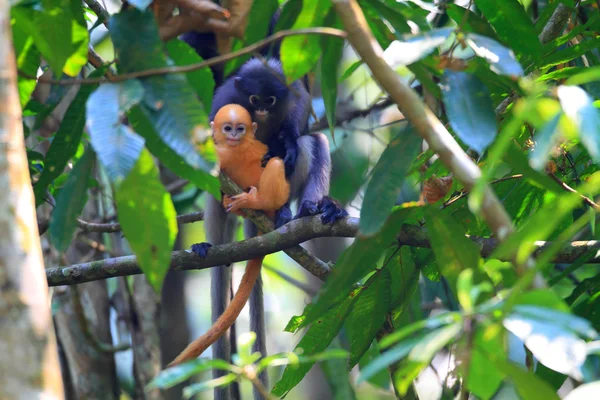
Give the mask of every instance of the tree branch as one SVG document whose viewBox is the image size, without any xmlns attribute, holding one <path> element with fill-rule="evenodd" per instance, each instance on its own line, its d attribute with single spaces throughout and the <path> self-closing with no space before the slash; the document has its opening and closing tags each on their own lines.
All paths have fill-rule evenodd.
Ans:
<svg viewBox="0 0 600 400">
<path fill-rule="evenodd" d="M 350 217 L 342 219 L 331 225 L 322 225 L 319 215 L 312 217 L 307 217 L 292 221 L 277 230 L 243 241 L 211 247 L 206 258 L 201 258 L 187 250 L 173 252 L 170 269 L 174 271 L 197 270 L 243 261 L 284 250 L 314 238 L 325 237 L 354 237 L 358 231 L 359 219 Z M 135 256 L 125 256 L 62 267 L 47 268 L 46 275 L 49 286 L 70 285 L 120 276 L 142 274 Z M 553 263 L 571 263 L 580 257 L 589 253 L 591 258 L 586 263 L 600 264 L 600 241 L 575 241 L 564 246 L 554 259 Z M 426 248 L 431 248 L 426 228 L 405 224 L 397 237 L 398 244 L 402 245 Z M 468 237 L 479 245 L 482 257 L 489 257 L 500 243 L 496 238 Z M 552 246 L 552 242 L 536 241 L 536 253 Z M 313 274 L 319 278 L 324 279 L 328 273 L 319 275 Z"/>
<path fill-rule="evenodd" d="M 152 69 L 117 75 L 113 77 L 74 79 L 64 80 L 37 78 L 19 71 L 19 75 L 29 79 L 37 79 L 38 84 L 70 85 L 85 84 L 98 84 L 120 82 L 130 79 L 169 74 L 176 73 L 183 73 L 193 71 L 223 63 L 246 54 L 250 54 L 280 39 L 288 36 L 307 35 L 324 35 L 342 38 L 346 38 L 346 32 L 338 29 L 322 27 L 323 28 L 308 28 L 292 30 L 282 30 L 262 40 L 234 52 L 211 58 L 202 62 L 183 66 L 177 66 Z"/>
</svg>

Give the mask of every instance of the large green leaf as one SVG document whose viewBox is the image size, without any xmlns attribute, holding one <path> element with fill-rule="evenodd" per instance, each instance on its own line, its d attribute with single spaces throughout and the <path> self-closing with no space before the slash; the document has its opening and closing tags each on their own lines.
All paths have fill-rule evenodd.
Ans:
<svg viewBox="0 0 600 400">
<path fill-rule="evenodd" d="M 395 65 L 407 65 L 412 64 L 426 57 L 445 42 L 453 32 L 453 28 L 438 28 L 415 36 L 407 35 L 397 35 L 399 40 L 393 43 L 393 55 L 390 55 L 389 61 Z"/>
<path fill-rule="evenodd" d="M 442 275 L 449 281 L 452 289 L 455 290 L 458 276 L 464 269 L 472 269 L 476 274 L 480 269 L 480 265 L 482 265 L 479 249 L 476 244 L 465 236 L 464 230 L 454 217 L 449 215 L 445 212 L 430 208 L 428 208 L 427 225 L 432 248 Z"/>
<path fill-rule="evenodd" d="M 535 29 L 531 20 L 518 0 L 505 0 L 501 1 L 491 0 L 475 0 L 475 4 L 494 28 L 500 38 L 514 50 L 521 58 L 526 57 L 531 57 L 535 60 L 539 58 L 542 48 Z"/>
<path fill-rule="evenodd" d="M 205 68 L 188 72 L 185 75 L 189 83 L 194 89 L 196 93 L 202 102 L 206 114 L 210 113 L 215 85 L 214 77 L 210 68 Z M 170 58 L 174 61 L 177 66 L 183 66 L 198 63 L 204 60 L 197 54 L 195 50 L 186 43 L 179 39 L 175 39 L 166 43 L 166 47 Z"/>
<path fill-rule="evenodd" d="M 208 192 L 220 200 L 221 195 L 219 179 L 203 169 L 196 169 L 187 164 L 183 158 L 170 148 L 164 144 L 150 120 L 140 107 L 134 107 L 128 114 L 129 120 L 136 132 L 140 132 L 145 140 L 145 144 L 152 154 L 159 158 L 164 165 L 179 176 L 188 180 L 203 190 Z"/>
<path fill-rule="evenodd" d="M 333 138 L 336 124 L 336 111 L 337 95 L 338 73 L 339 65 L 341 61 L 343 53 L 344 41 L 339 38 L 324 36 L 321 43 L 322 48 L 328 50 L 323 53 L 321 65 L 321 88 L 326 114 L 330 128 L 331 135 Z M 325 19 L 325 26 L 329 26 L 342 29 L 342 25 L 333 7 Z"/>
<path fill-rule="evenodd" d="M 560 86 L 557 90 L 558 97 L 565 114 L 575 123 L 578 129 L 580 139 L 588 151 L 590 155 L 596 162 L 600 162 L 600 111 L 595 107 L 593 98 L 584 90 L 577 86 Z"/>
<path fill-rule="evenodd" d="M 278 7 L 278 0 L 262 0 L 260 1 L 253 1 L 247 20 L 247 27 L 244 33 L 244 38 L 241 40 L 235 40 L 232 47 L 232 51 L 238 50 L 253 43 L 265 38 L 268 32 L 269 22 L 276 11 Z M 251 57 L 251 53 L 240 57 L 237 57 L 226 64 L 225 69 L 225 76 L 236 70 Z"/>
<path fill-rule="evenodd" d="M 324 351 L 338 334 L 356 298 L 355 296 L 347 296 L 345 300 L 336 306 L 327 311 L 324 315 L 313 323 L 311 325 L 296 347 L 294 352 L 301 352 L 304 357 Z M 315 362 L 298 365 L 290 365 L 285 369 L 281 378 L 272 389 L 272 393 L 277 396 L 283 396 L 298 384 L 312 367 Z"/>
<path fill-rule="evenodd" d="M 366 379 L 369 383 L 381 389 L 388 390 L 390 386 L 390 379 L 388 371 L 387 372 L 383 367 L 380 371 L 375 373 L 371 376 Z M 375 358 L 379 357 L 380 353 L 379 348 L 377 342 L 373 342 L 371 346 L 363 356 L 359 362 L 359 366 L 361 373 L 370 365 Z"/>
<path fill-rule="evenodd" d="M 452 3 L 447 5 L 446 11 L 449 17 L 453 19 L 465 31 L 470 32 L 486 36 L 493 39 L 497 39 L 496 33 L 487 21 L 469 9 L 468 9 Z"/>
<path fill-rule="evenodd" d="M 393 255 L 387 267 L 392 274 L 391 289 L 392 297 L 390 306 L 394 309 L 395 314 L 399 314 L 406 310 L 412 298 L 414 293 L 417 288 L 420 275 L 420 270 L 416 267 L 411 248 L 407 246 L 402 246 L 398 252 Z"/>
<path fill-rule="evenodd" d="M 98 85 L 82 85 L 66 112 L 59 129 L 54 138 L 46 155 L 44 163 L 44 169 L 39 179 L 34 186 L 34 192 L 36 200 L 36 205 L 42 204 L 47 187 L 52 181 L 61 175 L 69 160 L 74 156 L 81 141 L 86 121 L 86 114 L 85 109 L 88 98 Z M 104 74 L 105 69 L 101 68 L 91 73 L 90 78 L 100 77 Z"/>
<path fill-rule="evenodd" d="M 412 163 L 419 152 L 422 139 L 411 129 L 407 129 L 392 140 L 384 151 L 372 172 L 372 176 L 366 189 L 360 216 L 359 231 L 361 236 L 372 236 L 380 231 L 395 204 L 408 171 Z"/>
<path fill-rule="evenodd" d="M 322 289 L 317 301 L 313 304 L 301 326 L 304 326 L 326 313 L 332 306 L 343 301 L 351 291 L 354 284 L 375 268 L 377 261 L 385 248 L 389 246 L 399 231 L 401 226 L 416 208 L 403 208 L 399 207 L 390 217 L 378 234 L 368 238 L 359 238 L 347 249 L 341 255 Z"/>
<path fill-rule="evenodd" d="M 353 387 L 350 381 L 350 376 L 346 367 L 346 359 L 336 358 L 332 358 L 326 360 L 321 363 L 321 368 L 325 374 L 333 395 L 332 400 L 353 400 L 357 398 Z M 340 348 L 340 339 L 335 339 L 330 347 L 333 348 Z"/>
<path fill-rule="evenodd" d="M 301 12 L 303 7 L 303 0 L 287 0 L 283 6 L 278 20 L 275 27 L 274 31 L 277 32 L 284 30 L 291 29 Z"/>
<path fill-rule="evenodd" d="M 37 76 L 37 71 L 40 65 L 40 53 L 35 46 L 33 36 L 26 32 L 20 24 L 16 23 L 16 19 L 11 19 L 12 24 L 13 42 L 18 71 L 33 77 Z M 19 74 L 18 79 L 18 84 L 20 103 L 23 110 L 30 99 L 31 95 L 35 89 L 37 83 L 35 79 L 30 79 Z"/>
<path fill-rule="evenodd" d="M 493 106 L 488 89 L 476 76 L 463 72 L 456 72 L 448 70 L 444 73 L 443 100 L 450 123 L 454 131 L 461 140 L 481 154 L 494 140 L 498 129 Z"/>
<path fill-rule="evenodd" d="M 50 222 L 49 229 L 51 240 L 54 246 L 58 251 L 63 252 L 68 248 L 72 240 L 73 235 L 77 226 L 77 219 L 80 215 L 87 201 L 87 188 L 94 160 L 94 153 L 89 148 L 75 165 L 69 176 L 65 185 L 60 192 L 56 200 L 56 206 L 53 211 Z"/>
<path fill-rule="evenodd" d="M 489 353 L 485 352 L 488 359 L 493 362 L 497 369 L 507 376 L 514 384 L 522 399 L 539 399 L 558 400 L 560 399 L 556 392 L 544 381 L 538 377 L 535 373 L 530 372 L 515 364 L 498 357 L 494 357 Z"/>
<path fill-rule="evenodd" d="M 36 46 L 52 68 L 55 74 L 59 75 L 63 72 L 70 76 L 76 76 L 87 62 L 87 49 L 89 37 L 81 3 L 77 0 L 48 0 L 37 4 L 29 4 L 25 3 L 11 8 L 11 15 L 20 27 L 33 37 Z"/>
<path fill-rule="evenodd" d="M 141 101 L 144 95 L 144 90 L 140 82 L 136 80 L 131 80 L 113 84 L 105 84 L 98 88 L 89 98 L 86 109 L 91 142 L 111 181 L 119 182 L 126 177 L 135 164 L 144 146 L 144 140 L 128 126 L 121 123 L 121 119 L 130 108 Z"/>
<path fill-rule="evenodd" d="M 171 254 L 178 230 L 175 210 L 170 195 L 165 189 L 160 181 L 158 168 L 149 152 L 144 149 L 134 167 L 122 183 L 116 189 L 116 201 L 118 212 L 118 218 L 129 244 L 137 258 L 138 262 L 148 281 L 157 293 L 160 293 L 164 278 L 170 266 Z"/>
<path fill-rule="evenodd" d="M 389 270 L 385 268 L 370 278 L 365 284 L 365 289 L 362 290 L 352 309 L 346 323 L 347 332 L 349 337 L 351 354 L 348 367 L 351 369 L 355 366 L 367 350 L 381 327 L 384 323 L 390 307 L 391 293 L 391 283 L 392 277 Z"/>
<path fill-rule="evenodd" d="M 388 2 L 383 2 L 379 0 L 368 0 L 368 4 L 373 7 L 373 9 L 380 13 L 381 17 L 388 21 L 391 26 L 393 27 L 397 34 L 403 33 L 405 34 L 412 33 L 409 25 L 407 19 L 401 11 L 400 13 L 399 5 Z"/>
<path fill-rule="evenodd" d="M 473 346 L 469 365 L 467 384 L 469 390 L 479 398 L 486 400 L 493 398 L 504 378 L 504 374 L 497 369 L 495 365 L 491 363 L 486 353 L 492 353 L 495 358 L 506 359 L 506 349 L 504 332 L 499 325 L 491 325 L 487 327 L 479 327 L 476 331 L 473 338 Z M 485 350 L 484 354 L 481 349 Z"/>
<path fill-rule="evenodd" d="M 205 371 L 213 369 L 226 371 L 231 370 L 232 366 L 224 360 L 216 359 L 197 359 L 163 370 L 147 385 L 146 390 L 157 388 L 169 388 Z"/>
<path fill-rule="evenodd" d="M 315 35 L 299 35 L 284 38 L 281 45 L 281 58 L 284 73 L 288 82 L 293 82 L 312 70 L 320 58 L 322 50 L 320 44 L 320 38 Z M 315 27 L 322 25 L 325 17 L 332 5 L 330 0 L 304 0 L 302 10 L 295 22 L 292 28 L 295 29 Z"/>
<path fill-rule="evenodd" d="M 505 47 L 494 40 L 484 36 L 476 34 L 468 34 L 466 38 L 467 43 L 478 57 L 485 59 L 490 65 L 491 70 L 498 74 L 506 75 L 514 79 L 523 76 L 524 72 L 519 62 L 517 61 L 513 51 Z"/>
<path fill-rule="evenodd" d="M 541 69 L 545 69 L 556 65 L 566 63 L 579 57 L 580 57 L 589 51 L 596 49 L 600 46 L 600 38 L 588 39 L 590 40 L 585 40 L 580 43 L 562 50 L 559 50 L 545 58 L 542 63 Z"/>
<path fill-rule="evenodd" d="M 208 121 L 203 107 L 183 74 L 169 74 L 142 79 L 145 91 L 144 101 L 141 107 L 154 126 L 164 144 L 169 147 L 192 167 L 210 170 L 210 166 L 196 150 L 193 141 L 202 142 L 208 138 Z M 148 10 L 141 12 L 135 8 L 128 8 L 113 16 L 110 22 L 110 31 L 119 62 L 119 69 L 123 72 L 132 72 L 169 66 L 158 34 L 158 28 L 152 12 Z"/>
</svg>

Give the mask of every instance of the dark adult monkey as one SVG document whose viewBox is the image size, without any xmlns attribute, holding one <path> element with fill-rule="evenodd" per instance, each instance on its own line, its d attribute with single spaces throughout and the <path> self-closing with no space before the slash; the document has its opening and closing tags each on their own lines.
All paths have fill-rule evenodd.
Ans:
<svg viewBox="0 0 600 400">
<path fill-rule="evenodd" d="M 251 112 L 254 120 L 259 124 L 258 139 L 269 146 L 269 156 L 278 156 L 285 160 L 286 170 L 291 186 L 291 198 L 297 200 L 299 205 L 297 217 L 322 213 L 323 223 L 330 223 L 348 214 L 328 198 L 331 163 L 328 141 L 323 134 L 309 134 L 308 121 L 310 106 L 310 97 L 306 82 L 295 82 L 289 89 L 286 84 L 278 57 L 279 53 L 276 46 L 273 56 L 266 64 L 256 59 L 250 60 L 217 89 L 213 100 L 211 116 L 223 105 L 234 103 L 241 104 Z M 231 242 L 235 233 L 236 219 L 226 213 L 220 203 L 211 196 L 207 196 L 205 207 L 205 226 L 208 242 L 194 247 L 200 256 L 205 256 L 211 243 L 216 245 Z M 231 270 L 225 267 L 211 268 L 211 301 L 213 322 L 224 312 L 229 298 Z M 250 297 L 250 329 L 258 335 L 253 350 L 266 354 L 262 281 L 259 277 Z M 214 358 L 230 359 L 229 343 L 225 337 L 213 344 Z M 183 39 L 206 59 L 200 34 L 190 33 Z M 291 219 L 291 212 L 288 204 L 278 212 L 276 223 L 279 226 Z M 256 236 L 256 227 L 246 219 L 244 227 L 246 237 Z M 276 18 L 272 18 L 269 35 L 272 33 Z M 220 399 L 222 395 L 216 390 L 214 399 Z M 260 378 L 267 387 L 265 373 Z M 218 377 L 219 372 L 215 371 L 213 376 Z M 261 130 L 262 125 L 270 128 Z M 265 115 L 264 110 L 270 111 Z"/>
</svg>

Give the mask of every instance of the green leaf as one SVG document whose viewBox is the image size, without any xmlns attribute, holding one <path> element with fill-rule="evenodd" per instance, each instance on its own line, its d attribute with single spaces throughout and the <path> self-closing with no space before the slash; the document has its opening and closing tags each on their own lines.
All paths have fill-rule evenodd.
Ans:
<svg viewBox="0 0 600 400">
<path fill-rule="evenodd" d="M 370 278 L 365 284 L 365 289 L 362 290 L 357 299 L 347 320 L 346 325 L 348 335 L 350 343 L 351 356 L 349 360 L 348 368 L 352 369 L 367 350 L 386 320 L 386 316 L 390 308 L 391 293 L 390 289 L 391 285 L 391 274 L 388 269 L 384 269 Z"/>
<path fill-rule="evenodd" d="M 462 329 L 462 323 L 453 323 L 429 333 L 422 338 L 420 342 L 413 347 L 408 356 L 411 361 L 415 361 L 426 365 L 430 363 L 433 358 L 441 349 L 458 336 Z"/>
<path fill-rule="evenodd" d="M 188 82 L 192 86 L 203 105 L 206 115 L 210 114 L 215 83 L 213 74 L 210 68 L 204 68 L 185 73 Z M 174 61 L 177 66 L 183 66 L 202 62 L 203 60 L 196 52 L 195 50 L 186 43 L 179 39 L 175 39 L 166 43 L 166 47 L 170 58 Z"/>
<path fill-rule="evenodd" d="M 443 44 L 453 32 L 453 28 L 438 28 L 415 36 L 403 35 L 398 35 L 399 41 L 393 43 L 393 54 L 388 61 L 394 65 L 407 65 L 412 64 L 426 57 L 430 54 L 437 48 Z"/>
<path fill-rule="evenodd" d="M 267 36 L 269 26 L 269 22 L 279 6 L 277 0 L 262 0 L 253 2 L 248 16 L 247 27 L 245 31 L 243 40 L 235 40 L 232 47 L 232 51 L 238 50 L 244 47 L 263 39 Z M 226 64 L 224 72 L 226 76 L 240 68 L 247 60 L 251 58 L 251 53 L 240 57 L 237 57 Z"/>
<path fill-rule="evenodd" d="M 520 315 L 533 318 L 545 322 L 559 325 L 569 330 L 574 332 L 583 337 L 591 339 L 597 339 L 598 333 L 594 329 L 591 323 L 585 319 L 572 314 L 568 311 L 542 306 L 520 304 L 513 307 L 513 310 Z"/>
<path fill-rule="evenodd" d="M 94 161 L 94 153 L 89 148 L 75 165 L 69 176 L 65 185 L 60 192 L 56 200 L 56 206 L 52 213 L 49 227 L 49 231 L 52 243 L 57 250 L 62 253 L 68 248 L 71 242 L 77 226 L 77 219 L 81 213 L 87 201 L 87 191 L 88 183 Z"/>
<path fill-rule="evenodd" d="M 359 67 L 363 65 L 363 62 L 360 58 L 359 60 L 355 62 L 351 65 L 345 71 L 342 75 L 340 82 L 344 81 L 350 77 Z"/>
<path fill-rule="evenodd" d="M 359 234 L 366 237 L 377 234 L 381 229 L 395 204 L 408 171 L 412 163 L 419 152 L 422 140 L 412 129 L 407 129 L 389 143 L 373 170 L 371 178 L 366 188 L 359 223 Z"/>
<path fill-rule="evenodd" d="M 281 45 L 281 59 L 284 73 L 288 83 L 295 81 L 313 69 L 320 57 L 322 50 L 320 44 L 320 38 L 316 35 L 298 35 L 284 38 Z M 300 14 L 296 20 L 292 28 L 295 29 L 315 27 L 322 25 L 324 18 L 332 5 L 330 0 L 305 0 Z"/>
<path fill-rule="evenodd" d="M 34 43 L 34 38 L 24 30 L 20 24 L 16 23 L 16 19 L 11 19 L 12 24 L 13 42 L 18 71 L 34 77 L 37 75 L 37 71 L 40 65 L 41 57 L 40 53 Z M 18 76 L 18 84 L 20 103 L 23 110 L 29 101 L 37 83 L 35 79 L 24 78 L 20 73 Z"/>
<path fill-rule="evenodd" d="M 600 38 L 594 38 L 592 39 L 585 40 L 580 43 L 562 50 L 559 50 L 547 57 L 543 59 L 543 64 L 539 69 L 544 69 L 560 64 L 566 63 L 580 57 L 589 51 L 596 49 L 600 46 Z"/>
<path fill-rule="evenodd" d="M 301 12 L 303 7 L 303 0 L 289 0 L 284 3 L 279 19 L 276 24 L 274 32 L 278 32 L 284 30 L 291 29 Z"/>
<path fill-rule="evenodd" d="M 163 186 L 159 177 L 159 172 L 149 152 L 144 149 L 134 167 L 129 174 L 116 190 L 116 200 L 118 215 L 124 234 L 137 258 L 138 262 L 148 281 L 155 291 L 159 294 L 165 276 L 170 266 L 171 254 L 178 230 L 175 210 L 170 195 Z"/>
<path fill-rule="evenodd" d="M 504 332 L 500 325 L 492 324 L 485 328 L 479 327 L 474 334 L 472 351 L 468 374 L 468 379 L 465 379 L 469 390 L 479 398 L 483 400 L 489 400 L 495 395 L 505 376 L 489 359 L 486 353 L 491 353 L 494 357 L 502 360 L 506 360 L 505 341 Z"/>
<path fill-rule="evenodd" d="M 521 58 L 526 57 L 531 57 L 535 60 L 540 58 L 542 47 L 535 29 L 529 17 L 521 4 L 518 0 L 505 0 L 499 2 L 495 0 L 475 0 L 476 6 L 483 14 L 494 28 L 501 40 L 510 46 Z"/>
<path fill-rule="evenodd" d="M 136 162 L 144 146 L 144 140 L 128 126 L 119 122 L 124 114 L 133 106 L 141 101 L 145 91 L 138 80 L 129 80 L 124 82 L 112 84 L 105 84 L 100 87 L 89 97 L 86 108 L 91 142 L 111 181 L 119 182 L 126 177 Z"/>
<path fill-rule="evenodd" d="M 444 312 L 432 317 L 415 322 L 396 331 L 384 337 L 379 343 L 382 349 L 389 347 L 395 343 L 403 340 L 407 337 L 415 333 L 426 329 L 431 330 L 460 321 L 461 317 L 459 313 L 451 312 Z"/>
<path fill-rule="evenodd" d="M 454 217 L 450 216 L 445 212 L 429 208 L 426 221 L 432 248 L 442 275 L 449 281 L 451 289 L 455 290 L 458 277 L 461 272 L 466 269 L 471 269 L 477 274 L 475 281 L 479 281 L 481 277 L 480 268 L 482 264 L 479 249 L 475 243 L 466 237 L 463 228 Z"/>
<path fill-rule="evenodd" d="M 170 388 L 192 377 L 210 369 L 214 369 L 228 371 L 232 369 L 231 365 L 225 361 L 220 359 L 196 359 L 164 370 L 149 383 L 145 389 L 146 391 L 156 388 Z"/>
<path fill-rule="evenodd" d="M 497 74 L 506 75 L 514 79 L 524 76 L 524 72 L 519 62 L 517 61 L 513 51 L 503 46 L 494 40 L 487 37 L 475 34 L 468 34 L 466 38 L 467 43 L 478 57 L 485 59 L 490 65 L 490 69 Z"/>
<path fill-rule="evenodd" d="M 78 74 L 87 61 L 87 49 L 89 37 L 81 3 L 76 0 L 49 0 L 36 4 L 22 4 L 11 8 L 11 16 L 16 19 L 16 24 L 23 28 L 27 33 L 33 37 L 35 45 L 57 76 L 62 72 L 73 77 Z"/>
<path fill-rule="evenodd" d="M 426 332 L 422 332 L 419 336 L 409 338 L 401 342 L 392 348 L 384 352 L 368 364 L 365 368 L 361 368 L 361 373 L 357 381 L 357 383 L 370 379 L 382 370 L 386 368 L 391 364 L 407 356 L 411 350 L 424 336 Z"/>
<path fill-rule="evenodd" d="M 526 399 L 539 399 L 558 400 L 560 399 L 556 392 L 544 381 L 539 378 L 535 373 L 528 371 L 513 363 L 497 357 L 493 357 L 490 353 L 486 353 L 486 356 L 492 361 L 496 368 L 506 375 L 514 384 L 521 398 Z"/>
<path fill-rule="evenodd" d="M 390 386 L 390 379 L 388 371 L 387 372 L 384 367 L 377 372 L 365 379 L 371 384 L 381 389 L 388 390 Z M 361 374 L 380 354 L 377 343 L 373 342 L 371 346 L 363 356 L 359 362 Z"/>
<path fill-rule="evenodd" d="M 403 7 L 393 3 L 385 3 L 378 0 L 369 0 L 368 3 L 379 13 L 381 17 L 387 20 L 389 24 L 393 27 L 397 34 L 402 33 L 407 34 L 411 32 L 410 27 L 406 18 L 400 11 L 399 7 Z"/>
<path fill-rule="evenodd" d="M 66 112 L 59 129 L 54 138 L 46 155 L 44 163 L 44 169 L 39 179 L 34 186 L 34 192 L 36 200 L 36 205 L 40 205 L 43 201 L 46 190 L 49 184 L 55 179 L 62 174 L 69 160 L 75 155 L 81 140 L 86 121 L 86 114 L 85 109 L 87 100 L 90 95 L 98 85 L 82 85 Z M 96 78 L 104 75 L 105 69 L 101 68 L 96 70 L 90 74 L 89 78 Z"/>
<path fill-rule="evenodd" d="M 260 358 L 260 353 L 252 353 L 252 348 L 256 340 L 256 333 L 251 331 L 252 332 L 245 332 L 240 335 L 238 339 L 238 344 L 236 364 L 240 366 L 253 364 L 255 362 Z"/>
<path fill-rule="evenodd" d="M 141 107 L 160 136 L 161 140 L 192 167 L 210 171 L 210 165 L 200 156 L 195 147 L 193 141 L 205 141 L 209 135 L 207 118 L 202 106 L 198 100 L 195 93 L 183 74 L 169 74 L 141 79 L 145 90 L 144 102 Z M 158 33 L 158 28 L 153 14 L 149 9 L 142 13 L 135 8 L 127 8 L 112 17 L 110 23 L 110 31 L 119 63 L 119 71 L 124 72 L 133 72 L 153 68 L 167 67 L 168 65 Z"/>
<path fill-rule="evenodd" d="M 538 319 L 529 314 L 525 315 L 519 312 L 513 312 L 503 320 L 503 325 L 523 342 L 540 363 L 553 370 L 571 376 L 580 381 L 582 377 L 580 369 L 586 358 L 586 346 L 585 341 L 579 338 L 570 330 L 552 321 Z"/>
<path fill-rule="evenodd" d="M 569 77 L 565 83 L 567 85 L 580 85 L 600 81 L 600 66 L 595 67 L 584 68 L 574 67 L 569 70 L 575 73 Z M 558 70 L 563 72 L 564 70 Z"/>
<path fill-rule="evenodd" d="M 399 251 L 391 259 L 387 268 L 389 269 L 392 275 L 391 288 L 392 298 L 391 300 L 390 309 L 394 309 L 395 313 L 400 314 L 407 309 L 410 302 L 417 288 L 420 275 L 420 270 L 416 267 L 414 258 L 410 247 L 406 246 L 402 246 Z"/>
<path fill-rule="evenodd" d="M 444 74 L 443 100 L 450 123 L 454 131 L 461 140 L 481 154 L 495 139 L 498 128 L 491 98 L 488 89 L 476 76 L 466 73 L 446 70 Z"/>
<path fill-rule="evenodd" d="M 357 281 L 364 277 L 367 273 L 374 269 L 383 249 L 387 248 L 397 234 L 402 224 L 411 213 L 415 211 L 415 208 L 398 208 L 390 217 L 382 229 L 377 235 L 367 238 L 357 238 L 351 246 L 343 252 L 323 287 L 317 300 L 313 305 L 302 324 L 304 326 L 323 315 L 333 306 L 337 303 L 344 301 Z"/>
<path fill-rule="evenodd" d="M 557 129 L 562 113 L 558 111 L 555 116 L 540 129 L 537 132 L 535 137 L 536 141 L 535 150 L 530 153 L 530 161 L 531 167 L 539 171 L 544 170 L 551 153 L 551 149 L 553 148 L 557 134 Z"/>
<path fill-rule="evenodd" d="M 559 86 L 557 90 L 558 97 L 564 112 L 578 128 L 580 139 L 583 145 L 584 145 L 595 162 L 600 162 L 600 111 L 595 107 L 593 98 L 586 93 L 586 91 L 577 86 Z"/>
<path fill-rule="evenodd" d="M 338 334 L 355 300 L 354 295 L 346 298 L 343 302 L 327 311 L 324 315 L 313 323 L 311 325 L 296 347 L 294 352 L 309 356 L 324 351 Z M 307 363 L 299 365 L 291 365 L 286 367 L 281 378 L 272 389 L 272 393 L 277 396 L 282 396 L 288 392 L 298 384 L 312 367 L 313 363 Z"/>
<path fill-rule="evenodd" d="M 563 189 L 553 180 L 545 174 L 532 169 L 528 161 L 527 157 L 517 145 L 516 143 L 511 143 L 508 150 L 505 155 L 506 162 L 512 167 L 514 172 L 522 173 L 526 178 L 534 182 L 549 192 L 560 193 Z"/>
<path fill-rule="evenodd" d="M 140 107 L 134 107 L 128 114 L 129 120 L 136 132 L 140 132 L 146 141 L 145 144 L 149 151 L 155 156 L 168 168 L 182 178 L 187 179 L 201 189 L 207 191 L 218 199 L 221 199 L 220 184 L 218 178 L 203 169 L 196 169 L 186 163 L 184 159 L 167 146 L 163 142 L 149 119 Z"/>
<path fill-rule="evenodd" d="M 327 119 L 328 119 L 332 138 L 333 138 L 336 124 L 336 111 L 337 95 L 338 73 L 339 66 L 343 53 L 344 41 L 339 38 L 328 36 L 323 36 L 321 43 L 321 47 L 328 50 L 323 53 L 321 65 L 321 87 Z M 342 29 L 342 25 L 333 7 L 325 19 L 324 25 Z"/>
<path fill-rule="evenodd" d="M 215 388 L 226 386 L 232 383 L 237 380 L 238 376 L 239 375 L 231 373 L 218 378 L 217 378 L 188 386 L 183 389 L 183 398 L 188 399 L 201 392 L 214 389 Z"/>
<path fill-rule="evenodd" d="M 356 396 L 354 389 L 350 381 L 350 376 L 346 368 L 346 361 L 339 358 L 332 358 L 321 363 L 321 368 L 325 374 L 333 395 L 332 400 L 355 400 Z M 339 339 L 335 339 L 331 347 L 340 347 Z"/>
<path fill-rule="evenodd" d="M 496 33 L 487 21 L 472 11 L 456 4 L 448 4 L 446 10 L 448 16 L 454 20 L 464 31 L 470 32 L 486 36 L 495 40 L 497 39 Z"/>
</svg>

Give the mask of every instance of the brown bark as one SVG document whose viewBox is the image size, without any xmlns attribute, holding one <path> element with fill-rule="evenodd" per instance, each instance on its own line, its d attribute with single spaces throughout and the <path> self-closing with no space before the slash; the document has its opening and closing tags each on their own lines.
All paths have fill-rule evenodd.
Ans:
<svg viewBox="0 0 600 400">
<path fill-rule="evenodd" d="M 17 88 L 16 66 L 11 34 L 9 2 L 0 0 L 0 399 L 30 399 L 34 398 L 57 399 L 64 398 L 57 348 L 51 316 L 47 284 L 44 278 L 44 267 L 35 214 L 35 203 L 29 174 L 22 127 L 22 118 Z"/>
</svg>

